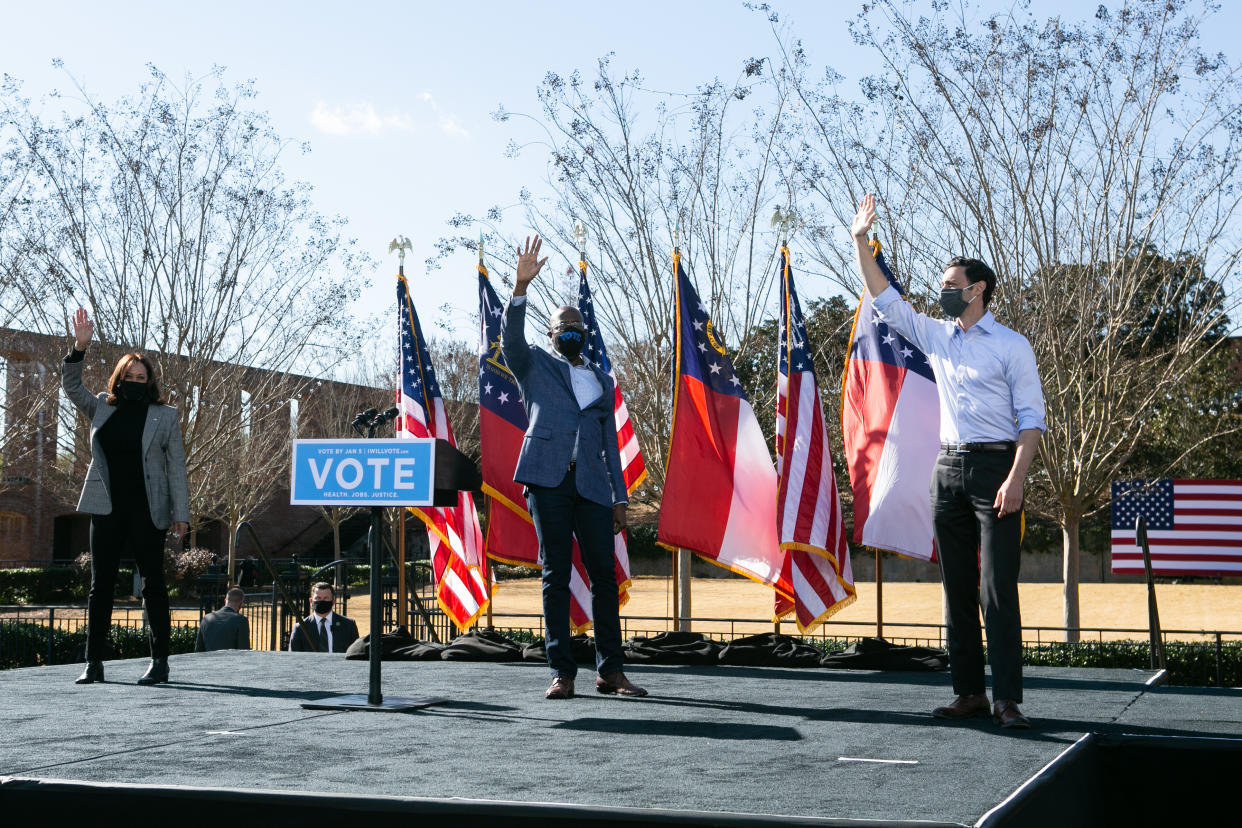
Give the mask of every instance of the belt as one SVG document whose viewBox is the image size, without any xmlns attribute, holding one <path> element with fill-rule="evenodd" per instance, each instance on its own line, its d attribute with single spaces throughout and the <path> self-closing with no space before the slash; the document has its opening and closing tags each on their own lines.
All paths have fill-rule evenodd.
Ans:
<svg viewBox="0 0 1242 828">
<path fill-rule="evenodd" d="M 941 452 L 958 453 L 985 452 L 1001 452 L 1014 450 L 1017 444 L 1013 441 L 1000 441 L 994 442 L 940 443 Z"/>
</svg>

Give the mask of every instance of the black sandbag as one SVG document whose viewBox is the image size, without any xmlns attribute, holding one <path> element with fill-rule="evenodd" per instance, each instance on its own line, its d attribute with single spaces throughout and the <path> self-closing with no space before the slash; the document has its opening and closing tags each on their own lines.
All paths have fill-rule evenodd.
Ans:
<svg viewBox="0 0 1242 828">
<path fill-rule="evenodd" d="M 684 632 L 665 632 L 652 637 L 633 636 L 623 645 L 625 661 L 629 663 L 700 665 L 715 664 L 723 645 L 716 641 L 706 638 L 702 633 Z"/>
<path fill-rule="evenodd" d="M 791 636 L 772 633 L 762 633 L 733 640 L 724 646 L 718 656 L 719 663 L 724 664 L 744 666 L 797 667 L 819 667 L 823 653 L 816 648 Z"/>
<path fill-rule="evenodd" d="M 821 660 L 821 666 L 832 668 L 922 672 L 943 671 L 948 668 L 948 655 L 945 649 L 917 646 L 898 646 L 880 638 L 863 638 L 843 651 L 826 655 Z"/>
<path fill-rule="evenodd" d="M 594 666 L 596 662 L 594 639 L 586 635 L 573 635 L 570 640 L 570 649 L 573 660 L 580 665 Z M 545 643 L 542 641 L 530 644 L 522 648 L 522 660 L 534 662 L 547 662 L 547 656 Z"/>
<path fill-rule="evenodd" d="M 381 660 L 395 660 L 394 652 L 397 650 L 417 643 L 403 625 L 392 631 L 383 634 L 381 638 Z M 350 643 L 344 656 L 349 660 L 369 660 L 369 644 L 370 636 L 369 634 Z"/>
<path fill-rule="evenodd" d="M 492 629 L 487 629 L 474 629 L 455 638 L 441 651 L 440 656 L 442 660 L 486 661 L 495 662 L 522 661 L 522 649 L 520 645 Z"/>
<path fill-rule="evenodd" d="M 427 660 L 440 660 L 444 645 L 421 641 L 417 641 L 411 645 L 394 650 L 393 660 L 414 661 Z"/>
</svg>

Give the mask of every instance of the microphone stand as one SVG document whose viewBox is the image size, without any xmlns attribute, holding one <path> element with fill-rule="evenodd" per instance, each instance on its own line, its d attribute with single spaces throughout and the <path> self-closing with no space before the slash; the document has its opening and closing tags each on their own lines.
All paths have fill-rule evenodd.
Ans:
<svg viewBox="0 0 1242 828">
<path fill-rule="evenodd" d="M 365 701 L 358 695 L 349 695 L 302 703 L 304 709 L 335 709 L 398 712 L 425 707 L 447 701 L 438 697 L 404 698 L 390 697 L 386 702 L 381 691 L 382 631 L 382 540 L 383 506 L 371 506 L 370 553 L 370 628 L 368 654 L 369 658 L 369 676 L 368 691 Z M 360 435 L 369 439 L 374 438 L 379 428 L 397 418 L 399 411 L 395 406 L 382 413 L 373 407 L 356 415 L 350 426 Z"/>
</svg>

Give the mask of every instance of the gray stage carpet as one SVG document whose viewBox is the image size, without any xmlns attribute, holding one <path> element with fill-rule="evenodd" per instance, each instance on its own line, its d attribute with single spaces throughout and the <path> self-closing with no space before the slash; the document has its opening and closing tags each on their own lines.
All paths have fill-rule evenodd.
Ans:
<svg viewBox="0 0 1242 828">
<path fill-rule="evenodd" d="M 385 696 L 443 696 L 447 703 L 409 713 L 329 712 L 302 709 L 300 702 L 367 690 L 368 663 L 315 654 L 226 652 L 173 656 L 171 685 L 135 687 L 146 661 L 107 662 L 105 685 L 72 685 L 81 666 L 30 668 L 0 672 L 3 724 L 0 734 L 0 776 L 90 782 L 562 803 L 607 807 L 972 824 L 1088 732 L 1164 736 L 1242 736 L 1242 692 L 1145 686 L 1152 674 L 1140 671 L 1028 668 L 1024 709 L 1036 722 L 1029 732 L 1002 731 L 985 718 L 958 725 L 933 720 L 928 711 L 951 698 L 949 675 L 729 667 L 633 667 L 628 674 L 652 692 L 646 700 L 598 696 L 589 671 L 579 673 L 579 697 L 567 702 L 544 701 L 547 668 L 527 663 L 385 662 L 383 684 Z"/>
</svg>

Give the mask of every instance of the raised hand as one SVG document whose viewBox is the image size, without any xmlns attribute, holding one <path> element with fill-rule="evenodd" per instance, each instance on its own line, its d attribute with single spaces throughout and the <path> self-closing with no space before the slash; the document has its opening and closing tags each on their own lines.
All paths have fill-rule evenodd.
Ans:
<svg viewBox="0 0 1242 828">
<path fill-rule="evenodd" d="M 93 324 L 84 308 L 79 307 L 73 315 L 73 324 L 76 350 L 83 351 L 88 347 L 93 335 Z"/>
<path fill-rule="evenodd" d="M 537 234 L 532 242 L 531 238 L 527 236 L 524 246 L 518 245 L 517 250 L 517 263 L 514 296 L 525 295 L 527 287 L 535 278 L 549 258 L 538 259 L 538 254 L 542 244 L 541 238 Z"/>
<path fill-rule="evenodd" d="M 858 210 L 850 228 L 851 236 L 857 240 L 860 239 L 865 241 L 875 219 L 875 207 L 876 203 L 874 195 L 867 193 L 860 202 Z"/>
</svg>

